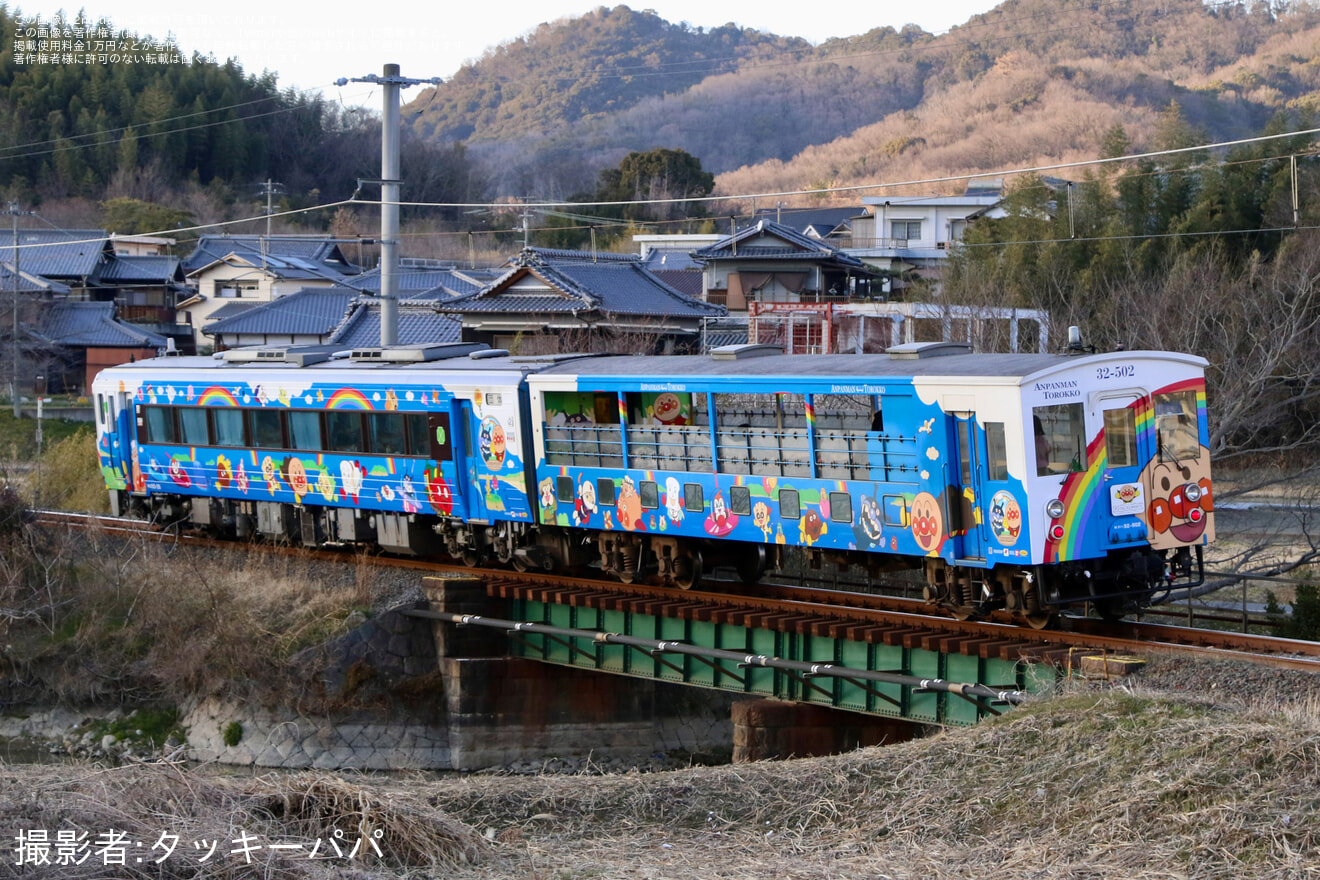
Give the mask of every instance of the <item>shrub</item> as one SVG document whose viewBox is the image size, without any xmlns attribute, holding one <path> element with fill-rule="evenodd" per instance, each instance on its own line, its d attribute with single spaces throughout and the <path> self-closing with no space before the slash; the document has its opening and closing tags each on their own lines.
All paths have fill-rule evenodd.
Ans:
<svg viewBox="0 0 1320 880">
<path fill-rule="evenodd" d="M 222 733 L 223 742 L 228 747 L 233 747 L 238 745 L 242 738 L 243 734 L 243 728 L 241 723 L 237 721 L 232 721 L 224 727 Z"/>
<path fill-rule="evenodd" d="M 109 497 L 99 465 L 95 434 L 90 431 L 81 431 L 54 444 L 40 457 L 33 496 L 40 506 L 84 512 L 104 513 L 109 511 Z"/>
</svg>

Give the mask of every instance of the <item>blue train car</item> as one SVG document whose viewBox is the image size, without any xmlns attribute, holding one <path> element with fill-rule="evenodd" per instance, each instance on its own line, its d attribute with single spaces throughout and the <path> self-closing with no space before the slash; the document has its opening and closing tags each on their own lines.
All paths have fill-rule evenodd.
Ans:
<svg viewBox="0 0 1320 880">
<path fill-rule="evenodd" d="M 1063 605 L 1090 601 L 1110 615 L 1202 578 L 1201 550 L 1214 536 L 1203 359 L 1170 352 L 1121 352 L 1086 355 L 978 355 L 964 346 L 936 343 L 895 347 L 885 355 L 787 356 L 766 347 L 743 346 L 692 357 L 573 356 L 520 358 L 464 344 L 338 352 L 330 348 L 242 349 L 211 358 L 159 358 L 105 370 L 95 382 L 101 464 L 116 512 L 188 522 L 214 532 L 322 545 L 361 544 L 417 555 L 444 553 L 473 565 L 487 558 L 518 567 L 592 566 L 623 580 L 647 578 L 689 589 L 714 565 L 731 565 L 752 583 L 789 548 L 873 571 L 918 570 L 929 600 L 963 617 L 1003 609 L 1041 626 Z"/>
<path fill-rule="evenodd" d="M 467 357 L 482 345 L 341 353 L 319 348 L 234 350 L 217 357 L 162 357 L 104 370 L 94 382 L 102 469 L 116 510 L 179 519 L 217 531 L 300 541 L 308 545 L 367 542 L 398 552 L 421 554 L 448 551 L 473 559 L 483 549 L 507 561 L 525 541 L 535 514 L 525 483 L 524 366 Z M 472 539 L 472 525 L 481 524 L 484 547 Z"/>
<path fill-rule="evenodd" d="M 603 568 L 627 579 L 653 570 L 681 587 L 691 586 L 711 559 L 735 564 L 750 581 L 787 545 L 880 570 L 921 567 L 930 599 L 964 616 L 1002 607 L 1044 623 L 1057 605 L 1092 600 L 1114 614 L 1129 600 L 1201 579 L 1200 547 L 1214 538 L 1202 359 L 1184 355 L 1143 351 L 1081 356 L 971 354 L 968 347 L 936 343 L 900 346 L 883 355 L 785 356 L 774 349 L 747 347 L 705 357 L 612 357 L 569 362 L 528 376 L 540 521 L 593 532 Z"/>
</svg>

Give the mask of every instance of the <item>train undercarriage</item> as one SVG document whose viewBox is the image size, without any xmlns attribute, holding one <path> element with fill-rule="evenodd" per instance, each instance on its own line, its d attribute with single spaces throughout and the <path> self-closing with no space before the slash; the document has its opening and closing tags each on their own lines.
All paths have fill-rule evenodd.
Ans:
<svg viewBox="0 0 1320 880">
<path fill-rule="evenodd" d="M 952 565 L 940 558 L 916 560 L 906 556 L 697 539 L 639 532 L 586 530 L 503 521 L 474 522 L 422 513 L 373 512 L 347 508 L 153 494 L 148 496 L 116 492 L 111 494 L 113 514 L 148 519 L 165 525 L 188 524 L 216 537 L 269 540 L 313 548 L 354 546 L 417 557 L 447 556 L 469 566 L 495 563 L 521 571 L 594 570 L 625 583 L 652 582 L 687 591 L 717 567 L 733 568 L 744 583 L 757 583 L 767 570 L 783 568 L 787 552 L 798 551 L 809 569 L 830 561 L 843 571 L 857 567 L 872 581 L 897 571 L 911 572 L 918 561 L 925 602 L 964 620 L 1003 612 L 1038 629 L 1051 625 L 1062 607 L 1087 603 L 1109 620 L 1163 600 L 1171 589 L 1198 586 L 1204 577 L 1201 547 L 1156 551 L 1146 547 L 1112 552 L 1106 558 L 1046 566 L 997 566 L 986 568 Z"/>
</svg>

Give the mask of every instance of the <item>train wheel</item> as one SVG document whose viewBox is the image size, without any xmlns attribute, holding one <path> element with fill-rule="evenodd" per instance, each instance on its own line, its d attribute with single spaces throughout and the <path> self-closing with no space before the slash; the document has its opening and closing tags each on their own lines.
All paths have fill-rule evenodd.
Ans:
<svg viewBox="0 0 1320 880">
<path fill-rule="evenodd" d="M 739 557 L 736 567 L 737 574 L 745 584 L 752 585 L 759 582 L 767 568 L 768 562 L 766 550 L 763 545 L 756 545 L 751 551 Z"/>
<path fill-rule="evenodd" d="M 469 567 L 476 567 L 480 561 L 478 553 L 472 549 L 463 549 L 461 556 L 461 560 L 463 564 Z"/>
<path fill-rule="evenodd" d="M 525 556 L 520 556 L 515 554 L 511 559 L 511 564 L 514 569 L 519 572 L 526 572 L 529 567 L 529 562 Z"/>
<path fill-rule="evenodd" d="M 1026 614 L 1023 619 L 1032 629 L 1042 630 L 1047 628 L 1054 622 L 1055 616 L 1051 613 L 1042 612 L 1035 614 Z"/>
<path fill-rule="evenodd" d="M 966 621 L 974 619 L 977 615 L 976 610 L 970 606 L 959 605 L 955 606 L 946 606 L 951 615 L 956 619 L 962 621 Z"/>
<path fill-rule="evenodd" d="M 674 562 L 673 584 L 682 590 L 690 590 L 700 581 L 702 574 L 702 558 L 699 551 L 694 551 L 689 555 L 679 556 Z"/>
<path fill-rule="evenodd" d="M 1120 599 L 1101 599 L 1094 602 L 1094 607 L 1100 618 L 1109 623 L 1115 623 L 1121 620 L 1125 614 L 1125 603 Z"/>
</svg>

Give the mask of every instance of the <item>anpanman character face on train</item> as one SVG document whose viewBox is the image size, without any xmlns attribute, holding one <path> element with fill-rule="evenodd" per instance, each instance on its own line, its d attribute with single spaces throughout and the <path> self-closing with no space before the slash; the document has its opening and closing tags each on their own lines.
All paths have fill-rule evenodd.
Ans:
<svg viewBox="0 0 1320 880">
<path fill-rule="evenodd" d="M 945 527 L 942 510 L 937 499 L 929 491 L 916 494 L 911 506 L 911 527 L 914 538 L 921 549 L 929 553 L 938 549 L 945 537 Z"/>
<path fill-rule="evenodd" d="M 1151 547 L 1165 549 L 1196 542 L 1210 529 L 1208 537 L 1213 540 L 1213 497 L 1210 476 L 1210 456 L 1208 448 L 1201 446 L 1197 458 L 1178 461 L 1160 461 L 1157 457 L 1147 464 L 1140 478 L 1150 489 L 1150 499 L 1145 512 Z"/>
</svg>

